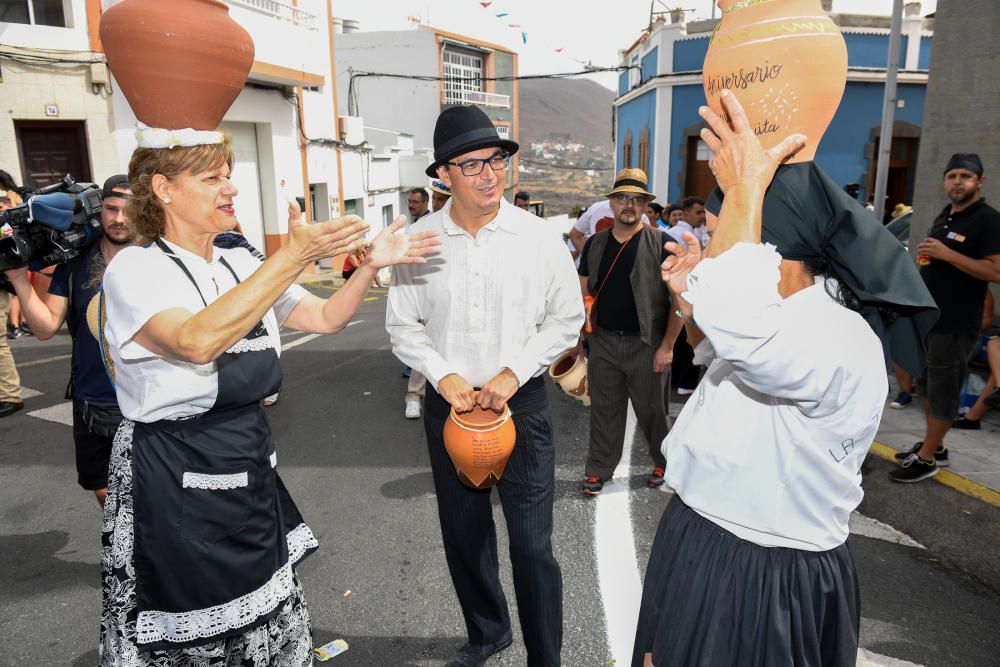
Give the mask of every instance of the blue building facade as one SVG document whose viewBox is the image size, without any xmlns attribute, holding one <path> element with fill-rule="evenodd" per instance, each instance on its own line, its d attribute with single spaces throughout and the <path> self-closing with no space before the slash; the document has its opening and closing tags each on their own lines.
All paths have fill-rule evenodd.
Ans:
<svg viewBox="0 0 1000 667">
<path fill-rule="evenodd" d="M 637 70 L 623 72 L 619 81 L 619 96 L 614 102 L 616 169 L 629 166 L 645 168 L 659 203 L 676 202 L 688 195 L 705 196 L 715 184 L 706 163 L 710 153 L 698 135 L 704 124 L 697 111 L 705 102 L 701 71 L 714 21 L 705 21 L 688 24 L 658 24 L 624 54 L 623 63 L 637 65 Z M 839 184 L 859 183 L 862 199 L 867 199 L 873 186 L 888 57 L 888 16 L 883 25 L 872 26 L 872 17 L 837 16 L 848 50 L 848 83 L 840 106 L 817 151 L 816 162 Z M 933 35 L 928 22 L 918 16 L 905 17 L 899 58 L 900 68 L 887 201 L 890 208 L 898 202 L 911 203 Z"/>
</svg>

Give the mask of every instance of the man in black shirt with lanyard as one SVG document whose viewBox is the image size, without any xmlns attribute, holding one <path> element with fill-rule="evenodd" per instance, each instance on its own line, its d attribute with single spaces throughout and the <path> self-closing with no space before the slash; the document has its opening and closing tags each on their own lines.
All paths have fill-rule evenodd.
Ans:
<svg viewBox="0 0 1000 667">
<path fill-rule="evenodd" d="M 594 297 L 590 320 L 593 328 L 589 335 L 588 380 L 591 399 L 590 442 L 582 490 L 585 495 L 598 495 L 621 459 L 624 443 L 628 402 L 631 398 L 639 427 L 647 440 L 654 467 L 646 482 L 652 488 L 662 487 L 665 463 L 660 447 L 669 427 L 664 396 L 664 372 L 669 370 L 673 355 L 673 347 L 683 322 L 670 307 L 670 294 L 660 276 L 660 265 L 669 253 L 663 247 L 670 238 L 665 232 L 641 222 L 645 206 L 656 197 L 646 191 L 647 177 L 642 169 L 626 168 L 618 174 L 612 191 L 607 195 L 615 218 L 613 226 L 588 238 L 581 252 L 579 271 L 584 296 Z"/>
<path fill-rule="evenodd" d="M 984 298 L 989 282 L 1000 282 L 1000 212 L 985 204 L 980 191 L 984 181 L 982 164 L 977 154 L 959 153 L 951 157 L 944 171 L 944 186 L 951 202 L 934 221 L 927 238 L 918 246 L 918 262 L 922 276 L 940 311 L 940 317 L 927 338 L 927 368 L 918 382 L 919 390 L 925 398 L 927 424 L 924 440 L 915 444 L 910 451 L 897 454 L 902 467 L 890 473 L 892 480 L 900 482 L 916 482 L 936 475 L 940 468 L 948 465 L 948 452 L 942 441 L 958 414 L 960 392 L 967 370 L 967 363 L 978 345 Z"/>
</svg>

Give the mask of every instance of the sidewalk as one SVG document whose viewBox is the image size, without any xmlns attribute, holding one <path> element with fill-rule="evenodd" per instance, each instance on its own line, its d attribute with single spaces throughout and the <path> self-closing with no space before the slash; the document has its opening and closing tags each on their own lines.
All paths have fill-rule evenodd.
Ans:
<svg viewBox="0 0 1000 667">
<path fill-rule="evenodd" d="M 1000 411 L 989 411 L 981 421 L 981 431 L 951 429 L 945 439 L 945 445 L 949 450 L 950 467 L 944 469 L 933 479 L 985 500 L 995 495 L 994 500 L 1000 502 Z M 915 395 L 913 403 L 903 409 L 892 409 L 888 404 L 896 394 L 895 383 L 891 381 L 892 388 L 891 396 L 887 397 L 881 425 L 876 437 L 876 443 L 881 443 L 889 448 L 873 446 L 872 452 L 885 459 L 892 455 L 888 448 L 899 451 L 910 450 L 917 441 L 923 440 L 925 423 L 922 398 Z M 984 487 L 997 493 L 976 493 L 975 486 Z M 951 475 L 944 475 L 946 470 L 968 482 L 949 483 L 956 482 Z"/>
</svg>

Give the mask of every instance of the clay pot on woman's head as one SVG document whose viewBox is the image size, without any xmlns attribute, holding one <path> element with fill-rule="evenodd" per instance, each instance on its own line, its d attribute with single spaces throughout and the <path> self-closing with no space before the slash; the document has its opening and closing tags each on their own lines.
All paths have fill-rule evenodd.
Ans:
<svg viewBox="0 0 1000 667">
<path fill-rule="evenodd" d="M 476 407 L 471 412 L 459 413 L 452 409 L 444 428 L 444 444 L 461 480 L 465 485 L 475 489 L 488 489 L 498 482 L 515 445 L 516 431 L 509 407 L 505 405 L 502 412 Z"/>
<path fill-rule="evenodd" d="M 571 351 L 567 351 L 558 357 L 549 367 L 549 374 L 565 393 L 573 398 L 578 400 L 585 406 L 589 407 L 591 403 L 589 395 L 587 376 L 587 367 L 585 358 L 577 355 Z"/>
<path fill-rule="evenodd" d="M 847 65 L 847 50 L 841 31 L 825 13 L 819 0 L 718 0 L 722 18 L 711 38 L 703 69 L 705 93 L 709 105 L 716 113 L 724 114 L 720 99 L 721 90 L 728 89 L 738 98 L 763 146 L 768 149 L 793 134 L 800 133 L 807 136 L 806 146 L 789 162 L 813 161 L 818 146 L 840 103 L 846 83 Z"/>
<path fill-rule="evenodd" d="M 152 128 L 214 130 L 242 90 L 254 60 L 254 47 L 250 35 L 228 15 L 228 5 L 215 0 L 124 0 L 109 8 L 101 18 L 100 35 L 111 70 L 138 120 Z"/>
</svg>

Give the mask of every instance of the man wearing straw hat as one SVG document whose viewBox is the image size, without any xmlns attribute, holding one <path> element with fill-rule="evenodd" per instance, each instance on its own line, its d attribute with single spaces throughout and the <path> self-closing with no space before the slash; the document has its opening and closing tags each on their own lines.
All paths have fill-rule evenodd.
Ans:
<svg viewBox="0 0 1000 667">
<path fill-rule="evenodd" d="M 590 441 L 582 490 L 585 495 L 599 495 L 622 457 L 629 400 L 635 410 L 639 427 L 646 439 L 654 467 L 646 482 L 652 488 L 662 487 L 666 461 L 659 448 L 668 431 L 664 394 L 664 373 L 669 369 L 673 355 L 673 347 L 683 322 L 671 312 L 669 291 L 660 276 L 660 266 L 668 254 L 664 247 L 670 238 L 665 232 L 640 222 L 645 206 L 656 197 L 646 190 L 647 176 L 642 169 L 627 168 L 618 173 L 613 189 L 607 196 L 614 218 L 613 227 L 590 236 L 583 248 L 579 267 L 580 281 L 584 295 L 593 297 L 589 337 L 588 374 L 591 399 Z"/>
<path fill-rule="evenodd" d="M 534 218 L 502 198 L 510 156 L 518 150 L 518 143 L 500 138 L 490 119 L 476 106 L 454 106 L 442 111 L 434 131 L 435 161 L 426 172 L 451 188 L 452 196 L 442 209 L 411 226 L 415 232 L 437 231 L 443 242 L 440 254 L 424 267 L 398 267 L 388 297 L 387 326 L 396 356 L 428 379 L 424 421 L 446 557 L 467 628 L 468 641 L 446 664 L 450 667 L 480 665 L 513 641 L 507 602 L 500 584 L 496 534 L 489 491 L 474 490 L 463 485 L 443 445 L 443 430 L 450 411 L 465 412 L 476 406 L 497 409 L 509 405 L 517 433 L 516 445 L 497 486 L 507 526 L 515 591 L 528 666 L 559 665 L 562 636 L 562 574 L 552 551 L 555 458 L 550 413 L 544 376 L 547 367 L 557 356 L 574 345 L 583 319 L 583 306 L 571 259 L 558 236 L 531 222 Z"/>
</svg>

